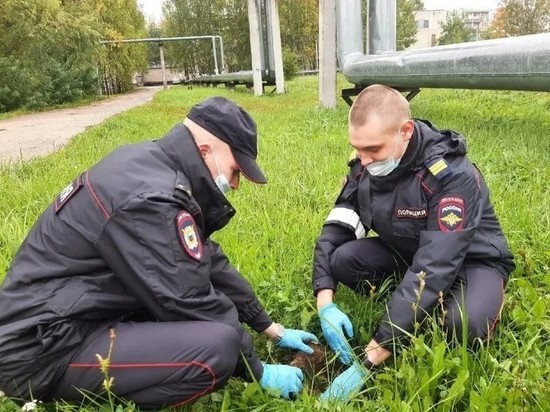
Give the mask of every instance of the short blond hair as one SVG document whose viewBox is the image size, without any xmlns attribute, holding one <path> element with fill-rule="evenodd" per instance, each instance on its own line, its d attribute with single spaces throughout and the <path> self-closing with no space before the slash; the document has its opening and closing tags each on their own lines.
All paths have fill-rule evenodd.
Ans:
<svg viewBox="0 0 550 412">
<path fill-rule="evenodd" d="M 378 84 L 374 84 L 363 89 L 356 98 L 349 112 L 349 125 L 353 127 L 358 127 L 363 125 L 372 117 L 377 117 L 384 120 L 389 129 L 400 125 L 411 118 L 409 103 L 401 93 L 394 89 L 384 85 Z"/>
</svg>

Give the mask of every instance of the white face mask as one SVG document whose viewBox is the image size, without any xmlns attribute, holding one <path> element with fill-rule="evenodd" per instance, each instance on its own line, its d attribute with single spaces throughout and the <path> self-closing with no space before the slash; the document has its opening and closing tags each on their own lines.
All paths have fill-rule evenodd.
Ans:
<svg viewBox="0 0 550 412">
<path fill-rule="evenodd" d="M 395 159 L 395 154 L 397 150 L 399 139 L 401 136 L 401 132 L 399 131 L 396 137 L 396 144 L 392 155 L 386 159 L 382 161 L 372 163 L 366 166 L 369 173 L 374 176 L 385 176 L 392 172 L 398 165 L 401 159 Z"/>
<path fill-rule="evenodd" d="M 215 182 L 217 186 L 224 195 L 229 192 L 233 189 L 229 182 L 224 174 L 220 174 L 215 178 Z"/>
<path fill-rule="evenodd" d="M 212 148 L 213 157 L 214 155 L 214 160 L 218 174 L 215 179 L 215 183 L 219 189 L 224 195 L 229 192 L 233 189 L 224 173 L 221 173 L 219 169 L 214 152 Z"/>
</svg>

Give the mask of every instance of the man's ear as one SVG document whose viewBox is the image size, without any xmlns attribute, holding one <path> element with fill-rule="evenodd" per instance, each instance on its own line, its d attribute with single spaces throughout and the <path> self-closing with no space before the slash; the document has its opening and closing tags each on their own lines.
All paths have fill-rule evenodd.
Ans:
<svg viewBox="0 0 550 412">
<path fill-rule="evenodd" d="M 210 145 L 206 144 L 202 144 L 198 145 L 199 150 L 202 156 L 205 157 L 207 153 L 211 151 L 211 149 Z"/>
<path fill-rule="evenodd" d="M 401 129 L 403 133 L 403 140 L 406 141 L 411 139 L 414 132 L 414 123 L 412 120 L 408 120 L 402 125 Z"/>
</svg>

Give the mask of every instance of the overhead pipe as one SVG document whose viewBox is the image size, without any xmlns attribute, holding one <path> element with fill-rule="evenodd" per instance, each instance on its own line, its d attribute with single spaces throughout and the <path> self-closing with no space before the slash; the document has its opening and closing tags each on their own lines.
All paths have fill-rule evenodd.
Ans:
<svg viewBox="0 0 550 412">
<path fill-rule="evenodd" d="M 378 49 L 375 42 L 374 48 L 370 42 L 376 40 L 369 27 L 369 44 L 378 54 L 364 54 L 361 14 L 362 0 L 343 0 L 337 2 L 338 59 L 343 73 L 348 81 L 359 87 L 379 83 L 403 88 L 416 89 L 421 87 L 430 88 L 450 88 L 541 91 L 550 91 L 550 33 L 481 41 L 410 50 L 399 52 L 387 51 L 388 37 L 382 37 Z M 374 3 L 387 3 L 382 0 L 370 0 Z M 392 31 L 386 30 L 386 36 L 390 35 Z"/>
<path fill-rule="evenodd" d="M 263 85 L 277 85 L 279 90 L 279 85 L 277 81 L 275 62 L 277 58 L 274 54 L 274 34 L 271 26 L 275 12 L 276 3 L 266 0 L 248 0 L 248 4 L 249 24 L 252 29 L 251 36 L 251 50 L 258 48 L 258 52 L 252 52 L 252 62 L 253 70 L 249 71 L 228 72 L 225 69 L 225 63 L 221 63 L 224 70 L 219 74 L 200 76 L 189 80 L 188 83 L 203 84 L 227 84 L 231 87 L 237 84 L 254 85 L 254 93 L 258 95 L 263 94 Z M 280 77 L 284 76 L 280 67 Z M 223 58 L 223 44 L 222 46 L 222 60 Z M 284 92 L 284 82 L 282 88 Z M 260 80 L 254 80 L 259 77 Z"/>
<path fill-rule="evenodd" d="M 109 44 L 130 43 L 155 43 L 162 44 L 165 42 L 189 40 L 211 39 L 212 43 L 214 63 L 215 67 L 215 73 L 221 73 L 225 72 L 225 61 L 223 43 L 223 38 L 219 35 L 198 35 L 196 36 L 185 36 L 162 38 L 153 38 L 133 39 L 111 40 L 101 40 L 99 44 Z M 217 51 L 215 39 L 219 39 L 220 44 L 221 62 L 221 72 L 218 67 L 217 55 Z"/>
<path fill-rule="evenodd" d="M 396 31 L 397 19 L 396 0 L 369 0 L 368 27 L 368 54 L 378 54 L 396 51 Z"/>
</svg>

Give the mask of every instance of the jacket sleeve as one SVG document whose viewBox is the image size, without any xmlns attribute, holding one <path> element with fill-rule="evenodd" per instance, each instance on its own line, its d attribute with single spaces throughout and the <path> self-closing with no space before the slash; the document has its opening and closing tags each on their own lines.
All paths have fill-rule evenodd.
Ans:
<svg viewBox="0 0 550 412">
<path fill-rule="evenodd" d="M 232 300 L 238 310 L 239 316 L 239 320 L 246 323 L 253 329 L 258 332 L 263 331 L 273 322 L 257 298 L 255 293 L 248 281 L 230 264 L 220 245 L 210 239 L 207 243 L 211 251 L 212 264 L 211 277 L 211 281 L 215 289 L 221 291 Z"/>
<path fill-rule="evenodd" d="M 376 342 L 391 350 L 393 346 L 393 340 L 413 331 L 415 323 L 422 321 L 426 315 L 431 315 L 441 294 L 445 295 L 453 283 L 462 264 L 481 219 L 481 195 L 477 175 L 470 164 L 469 168 L 455 172 L 446 178 L 428 202 L 429 211 L 427 229 L 420 233 L 418 249 L 414 256 L 413 261 L 388 303 L 386 312 L 374 335 Z"/>
<path fill-rule="evenodd" d="M 365 236 L 367 230 L 362 223 L 358 212 L 357 199 L 357 189 L 362 167 L 357 159 L 350 160 L 350 172 L 347 176 L 345 182 L 333 208 L 326 219 L 323 228 L 315 246 L 314 254 L 313 277 L 313 289 L 315 296 L 321 289 L 336 289 L 336 285 L 331 273 L 330 264 L 332 254 L 341 245 L 352 240 L 361 238 Z"/>
<path fill-rule="evenodd" d="M 263 368 L 253 350 L 251 338 L 239 322 L 237 309 L 231 300 L 221 291 L 215 289 L 211 282 L 211 268 L 210 249 L 202 245 L 198 233 L 194 233 L 199 243 L 196 249 L 200 254 L 187 250 L 179 237 L 176 219 L 181 210 L 178 204 L 173 202 L 169 196 L 160 193 L 154 197 L 136 198 L 114 213 L 106 225 L 96 245 L 99 253 L 130 293 L 159 321 L 201 320 L 219 322 L 232 326 L 241 334 L 242 342 L 241 350 L 256 377 L 260 378 Z M 243 375 L 247 369 L 242 367 Z"/>
</svg>

